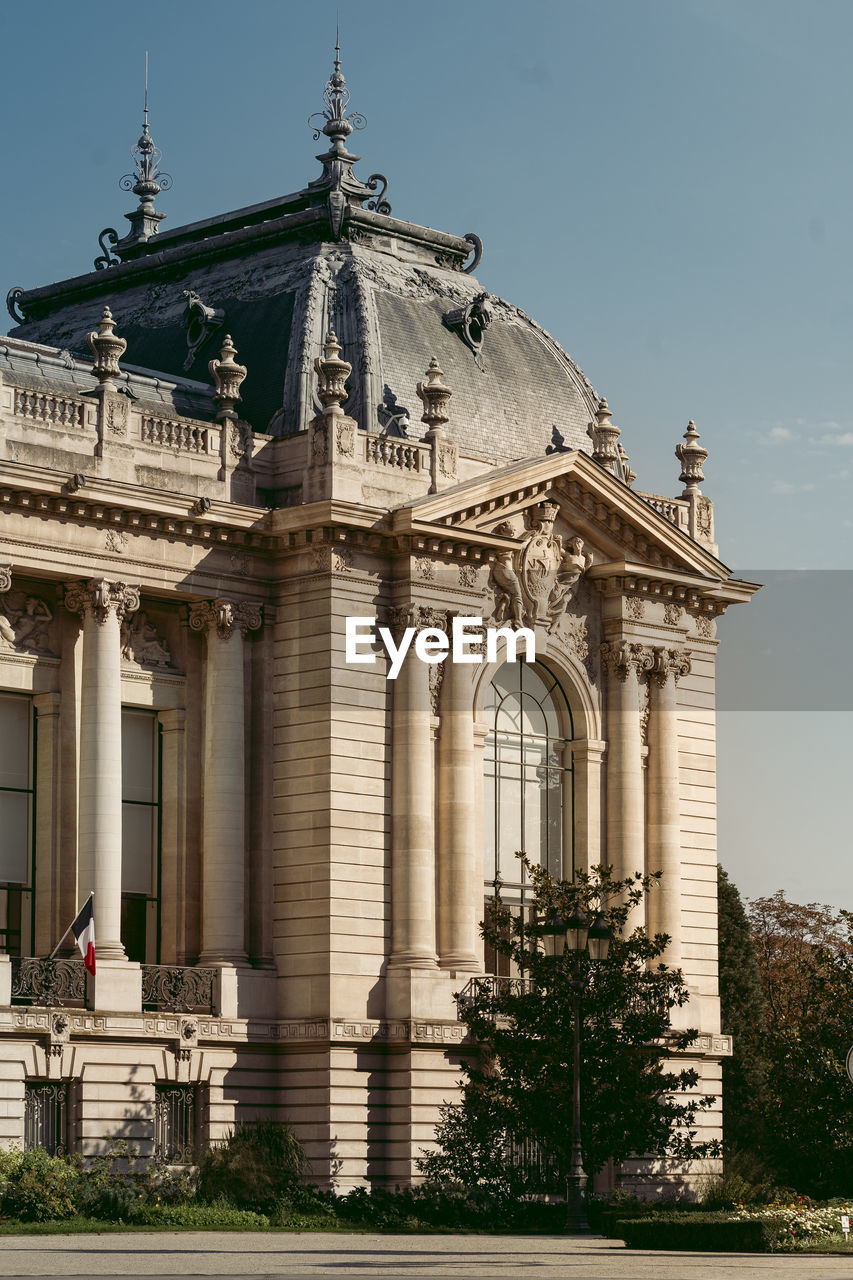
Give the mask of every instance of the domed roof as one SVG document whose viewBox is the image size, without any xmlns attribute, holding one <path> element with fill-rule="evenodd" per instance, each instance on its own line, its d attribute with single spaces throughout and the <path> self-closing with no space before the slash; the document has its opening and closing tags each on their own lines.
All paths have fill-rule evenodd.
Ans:
<svg viewBox="0 0 853 1280">
<path fill-rule="evenodd" d="M 101 233 L 109 267 L 40 290 L 14 290 L 13 314 L 24 319 L 14 336 L 86 353 L 85 336 L 107 302 L 128 345 L 123 364 L 206 382 L 208 364 L 229 332 L 249 373 L 242 387 L 241 415 L 258 431 L 281 436 L 305 430 L 316 411 L 314 362 L 328 328 L 334 328 L 352 368 L 344 410 L 366 431 L 424 435 L 415 388 L 431 358 L 436 357 L 453 392 L 450 432 L 462 452 L 502 461 L 541 455 L 550 447 L 592 450 L 586 430 L 600 403 L 595 390 L 561 346 L 519 308 L 486 292 L 471 273 L 482 253 L 478 237 L 450 235 L 393 218 L 381 174 L 360 182 L 343 142 L 362 118 L 345 112 L 347 94 L 339 62 L 327 87 L 321 130 L 331 141 L 320 178 L 294 195 L 163 233 L 149 194 L 129 218 L 131 230 L 123 240 Z"/>
</svg>

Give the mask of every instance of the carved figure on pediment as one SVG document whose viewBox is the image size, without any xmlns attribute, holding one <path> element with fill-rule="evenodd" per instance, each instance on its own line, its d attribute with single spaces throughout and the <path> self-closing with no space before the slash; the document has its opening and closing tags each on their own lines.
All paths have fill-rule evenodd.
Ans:
<svg viewBox="0 0 853 1280">
<path fill-rule="evenodd" d="M 562 559 L 557 571 L 556 580 L 549 597 L 549 631 L 552 631 L 566 612 L 581 576 L 592 564 L 594 556 L 584 551 L 584 541 L 578 536 L 569 539 L 568 549 L 563 552 Z"/>
<path fill-rule="evenodd" d="M 168 667 L 172 665 L 170 652 L 167 644 L 160 636 L 155 626 L 144 611 L 140 611 L 125 619 L 121 628 L 121 653 L 124 660 L 140 665 Z"/>
<path fill-rule="evenodd" d="M 490 586 L 494 593 L 495 604 L 491 622 L 498 626 L 509 621 L 519 627 L 524 627 L 524 602 L 520 582 L 513 565 L 513 553 L 509 551 L 500 551 L 492 567 L 490 575 Z"/>
</svg>

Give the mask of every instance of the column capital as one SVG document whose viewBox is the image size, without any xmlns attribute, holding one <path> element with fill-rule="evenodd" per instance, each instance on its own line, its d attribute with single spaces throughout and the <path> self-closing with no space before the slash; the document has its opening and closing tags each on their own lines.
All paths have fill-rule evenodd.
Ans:
<svg viewBox="0 0 853 1280">
<path fill-rule="evenodd" d="M 389 607 L 386 611 L 386 622 L 397 642 L 408 627 L 414 627 L 417 632 L 428 629 L 447 630 L 448 613 L 440 609 L 412 604 Z"/>
<path fill-rule="evenodd" d="M 212 600 L 191 602 L 188 607 L 188 623 L 190 628 L 197 631 L 203 631 L 210 635 L 214 633 L 221 639 L 229 639 L 236 629 L 244 636 L 248 630 L 257 630 L 262 624 L 262 606 L 251 601 L 234 601 L 226 598 L 218 597 Z"/>
<path fill-rule="evenodd" d="M 652 650 L 637 642 L 631 642 L 624 639 L 601 643 L 600 652 L 603 666 L 621 682 L 625 682 L 631 669 L 639 674 L 651 670 L 654 662 Z"/>
<path fill-rule="evenodd" d="M 9 591 L 11 587 L 12 575 L 12 564 L 0 564 L 0 593 L 4 593 Z"/>
<path fill-rule="evenodd" d="M 113 611 L 120 622 L 126 614 L 137 612 L 140 602 L 140 588 L 120 581 L 112 581 L 105 579 L 93 579 L 86 582 L 74 582 L 65 584 L 63 602 L 69 611 L 84 615 L 91 614 L 99 624 L 103 624 Z"/>
<path fill-rule="evenodd" d="M 671 675 L 675 683 L 689 674 L 691 670 L 691 659 L 687 649 L 656 646 L 651 650 L 652 656 L 652 665 L 647 671 L 647 677 L 650 685 L 654 684 L 664 689 Z"/>
</svg>

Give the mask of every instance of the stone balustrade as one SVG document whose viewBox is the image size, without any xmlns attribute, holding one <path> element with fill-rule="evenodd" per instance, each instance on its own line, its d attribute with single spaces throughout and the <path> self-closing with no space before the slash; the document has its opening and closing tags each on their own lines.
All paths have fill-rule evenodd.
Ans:
<svg viewBox="0 0 853 1280">
<path fill-rule="evenodd" d="M 74 397 L 42 392 L 14 386 L 13 415 L 46 425 L 67 428 L 85 429 L 85 402 Z"/>
<path fill-rule="evenodd" d="M 429 471 L 429 448 L 418 442 L 389 437 L 367 434 L 365 438 L 365 461 L 378 466 L 398 468 L 410 472 Z"/>
<path fill-rule="evenodd" d="M 689 512 L 690 504 L 688 500 L 671 498 L 665 496 L 636 491 L 638 497 L 642 498 L 660 514 L 677 528 L 688 531 L 689 525 Z"/>
<path fill-rule="evenodd" d="M 219 454 L 219 434 L 216 429 L 201 426 L 189 420 L 173 419 L 160 416 L 142 415 L 140 437 L 143 443 L 149 444 L 162 448 L 199 454 Z"/>
</svg>

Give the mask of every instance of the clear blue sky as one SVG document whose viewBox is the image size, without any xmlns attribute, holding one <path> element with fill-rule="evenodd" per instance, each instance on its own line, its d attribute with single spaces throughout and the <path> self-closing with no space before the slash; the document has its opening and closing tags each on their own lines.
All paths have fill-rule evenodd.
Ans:
<svg viewBox="0 0 853 1280">
<path fill-rule="evenodd" d="M 352 141 L 364 158 L 359 173 L 387 173 L 395 215 L 454 232 L 477 231 L 486 245 L 479 277 L 486 288 L 522 306 L 559 339 L 609 401 L 643 489 L 675 494 L 679 467 L 671 451 L 692 416 L 710 453 L 705 490 L 715 501 L 722 559 L 739 571 L 853 568 L 853 248 L 853 93 L 850 76 L 853 5 L 845 0 L 550 0 L 341 1 L 343 61 L 355 108 L 368 115 L 368 128 Z M 320 106 L 334 38 L 335 4 L 205 0 L 116 5 L 90 13 L 59 0 L 0 7 L 4 183 L 0 195 L 0 287 L 31 287 L 90 269 L 102 227 L 120 225 L 133 200 L 117 188 L 139 130 L 144 49 L 151 51 L 151 127 L 176 185 L 158 200 L 170 227 L 299 188 L 319 171 L 306 117 Z M 822 577 L 826 610 L 806 591 L 810 624 L 781 655 L 775 621 L 796 596 L 785 578 L 772 578 L 764 603 L 722 620 L 723 706 L 720 716 L 720 854 L 737 884 L 752 894 L 785 887 L 792 897 L 853 906 L 853 853 L 846 799 L 853 759 L 851 695 L 831 711 L 833 686 L 849 688 L 850 573 Z M 771 700 L 744 696 L 746 653 L 782 667 Z M 785 695 L 815 668 L 825 673 L 825 690 L 812 707 Z"/>
</svg>

